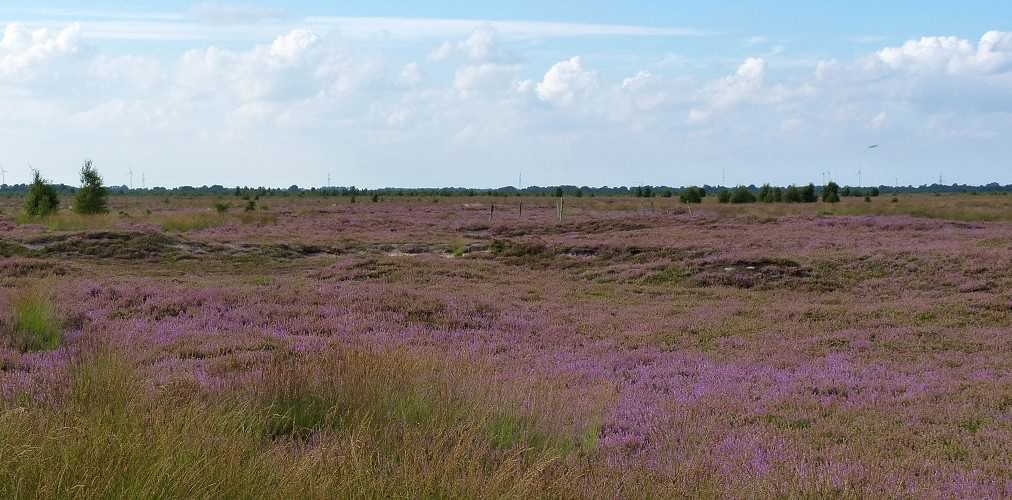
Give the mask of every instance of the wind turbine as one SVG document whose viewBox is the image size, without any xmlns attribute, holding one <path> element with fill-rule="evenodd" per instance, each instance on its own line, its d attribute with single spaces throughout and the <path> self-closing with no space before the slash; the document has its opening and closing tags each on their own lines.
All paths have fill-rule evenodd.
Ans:
<svg viewBox="0 0 1012 500">
<path fill-rule="evenodd" d="M 6 185 L 5 178 L 6 172 L 8 171 L 3 168 L 2 164 L 0 164 L 0 185 Z"/>
<path fill-rule="evenodd" d="M 133 175 L 132 166 L 130 166 L 128 171 L 129 181 L 129 186 L 132 191 L 133 188 Z"/>
</svg>

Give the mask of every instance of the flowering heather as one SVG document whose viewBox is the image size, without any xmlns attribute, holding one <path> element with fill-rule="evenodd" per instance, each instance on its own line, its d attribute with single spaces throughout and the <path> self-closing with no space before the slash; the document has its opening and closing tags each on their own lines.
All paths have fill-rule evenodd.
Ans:
<svg viewBox="0 0 1012 500">
<path fill-rule="evenodd" d="M 688 213 L 675 202 L 648 210 L 628 200 L 580 199 L 561 222 L 549 200 L 527 200 L 521 219 L 513 199 L 404 200 L 351 204 L 344 200 L 271 200 L 270 215 L 253 222 L 237 219 L 168 231 L 140 216 L 97 229 L 62 231 L 0 219 L 0 334 L 0 494 L 5 497 L 70 496 L 135 496 L 618 497 L 866 497 L 1009 498 L 1012 490 L 1012 227 L 997 216 L 971 221 L 866 213 L 847 215 L 849 200 L 833 208 L 842 215 L 818 215 L 819 206 L 790 208 L 701 206 Z M 41 282 L 59 315 L 61 343 L 49 349 L 27 351 L 11 340 L 15 297 Z M 156 220 L 173 217 L 173 208 L 161 208 Z M 497 203 L 496 218 L 488 222 L 488 203 Z"/>
</svg>

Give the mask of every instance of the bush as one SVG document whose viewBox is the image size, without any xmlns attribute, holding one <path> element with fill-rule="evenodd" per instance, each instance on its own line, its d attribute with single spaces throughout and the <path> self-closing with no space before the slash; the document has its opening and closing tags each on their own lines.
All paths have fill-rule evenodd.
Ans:
<svg viewBox="0 0 1012 500">
<path fill-rule="evenodd" d="M 810 183 L 801 190 L 801 201 L 807 203 L 813 203 L 817 201 L 816 191 L 814 184 Z"/>
<path fill-rule="evenodd" d="M 831 180 L 824 188 L 822 194 L 822 202 L 836 203 L 840 201 L 839 189 L 839 185 Z"/>
<path fill-rule="evenodd" d="M 801 190 L 792 185 L 788 186 L 784 194 L 784 201 L 788 203 L 798 203 L 802 202 Z"/>
<path fill-rule="evenodd" d="M 718 193 L 718 202 L 723 204 L 729 202 L 731 198 L 731 192 L 723 187 Z"/>
<path fill-rule="evenodd" d="M 26 214 L 32 217 L 48 216 L 58 211 L 59 201 L 55 188 L 42 177 L 40 172 L 36 170 L 33 174 L 33 182 L 29 187 L 24 202 L 24 209 Z"/>
<path fill-rule="evenodd" d="M 80 172 L 80 180 L 82 185 L 75 198 L 74 211 L 80 214 L 99 214 L 108 212 L 107 205 L 107 191 L 103 184 L 103 180 L 94 167 L 91 160 L 86 160 Z"/>
<path fill-rule="evenodd" d="M 680 191 L 679 196 L 681 203 L 689 204 L 693 203 L 697 204 L 702 202 L 702 198 L 706 195 L 702 188 L 699 188 L 695 186 L 691 186 Z"/>
<path fill-rule="evenodd" d="M 256 202 L 253 200 L 249 200 L 246 206 L 245 207 L 245 211 L 247 212 L 251 212 L 256 210 Z"/>
<path fill-rule="evenodd" d="M 730 195 L 730 203 L 735 204 L 752 203 L 756 202 L 756 196 L 747 188 L 743 186 L 737 186 Z"/>
<path fill-rule="evenodd" d="M 780 187 L 776 187 L 773 192 L 773 201 L 778 203 L 783 201 L 784 197 L 784 195 L 783 191 Z"/>
<path fill-rule="evenodd" d="M 767 183 L 762 186 L 759 191 L 757 197 L 759 202 L 769 203 L 774 201 L 774 189 Z"/>
<path fill-rule="evenodd" d="M 879 188 L 875 187 L 873 187 L 869 189 L 868 196 L 872 197 L 876 197 L 880 196 L 880 192 Z"/>
<path fill-rule="evenodd" d="M 217 213 L 224 213 L 228 211 L 231 207 L 231 202 L 213 202 L 213 207 Z"/>
</svg>

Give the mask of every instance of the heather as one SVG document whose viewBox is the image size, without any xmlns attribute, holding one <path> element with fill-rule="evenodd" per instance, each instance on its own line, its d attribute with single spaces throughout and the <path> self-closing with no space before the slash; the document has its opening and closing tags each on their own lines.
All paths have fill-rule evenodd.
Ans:
<svg viewBox="0 0 1012 500">
<path fill-rule="evenodd" d="M 5 497 L 563 497 L 927 497 L 1000 498 L 1012 495 L 1012 232 L 1007 199 L 965 196 L 901 197 L 899 203 L 843 198 L 839 203 L 721 204 L 712 196 L 689 209 L 680 199 L 568 198 L 561 222 L 553 200 L 508 198 L 362 199 L 353 204 L 347 197 L 273 199 L 266 209 L 217 211 L 209 198 L 159 200 L 113 197 L 96 227 L 60 228 L 0 215 L 0 332 L 0 493 Z M 26 325 L 45 325 L 59 340 L 28 345 Z M 165 225 L 176 218 L 214 223 Z"/>
</svg>

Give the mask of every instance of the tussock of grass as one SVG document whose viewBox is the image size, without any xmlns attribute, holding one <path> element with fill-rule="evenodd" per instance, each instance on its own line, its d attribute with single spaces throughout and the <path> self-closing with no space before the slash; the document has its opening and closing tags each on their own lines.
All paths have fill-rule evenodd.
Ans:
<svg viewBox="0 0 1012 500">
<path fill-rule="evenodd" d="M 52 497 L 279 497 L 464 498 L 485 497 L 526 498 L 559 494 L 577 478 L 558 464 L 563 456 L 543 439 L 532 439 L 537 433 L 531 419 L 518 413 L 501 415 L 492 408 L 460 397 L 447 387 L 424 382 L 440 374 L 426 371 L 425 365 L 397 356 L 353 355 L 318 363 L 316 370 L 282 365 L 266 369 L 264 383 L 221 396 L 201 397 L 195 387 L 150 389 L 122 353 L 105 352 L 91 355 L 72 369 L 72 397 L 62 405 L 53 408 L 33 407 L 4 412 L 0 433 L 0 495 L 5 498 Z"/>
<path fill-rule="evenodd" d="M 62 340 L 62 332 L 57 310 L 53 302 L 52 294 L 40 286 L 15 291 L 10 301 L 10 319 L 7 328 L 6 337 L 12 346 L 24 351 L 51 350 L 57 348 Z"/>
</svg>

